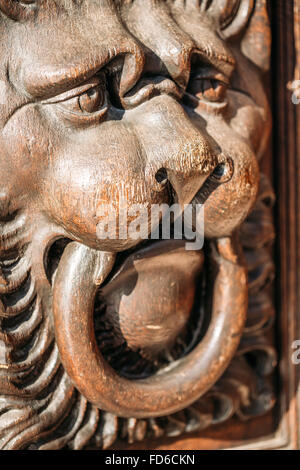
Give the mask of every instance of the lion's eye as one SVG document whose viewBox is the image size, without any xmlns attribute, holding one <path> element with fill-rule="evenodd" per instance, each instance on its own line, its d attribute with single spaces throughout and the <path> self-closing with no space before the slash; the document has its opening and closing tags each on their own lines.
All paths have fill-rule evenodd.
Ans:
<svg viewBox="0 0 300 470">
<path fill-rule="evenodd" d="M 212 66 L 202 63 L 196 54 L 192 59 L 191 69 L 192 69 L 188 86 L 186 90 L 185 98 L 184 98 L 188 105 L 193 107 L 204 106 L 209 111 L 211 107 L 216 113 L 216 109 L 223 110 L 227 103 L 226 96 L 227 90 L 229 86 L 229 78 Z"/>
<path fill-rule="evenodd" d="M 75 105 L 74 108 L 78 108 L 79 111 L 90 114 L 96 112 L 103 106 L 105 99 L 104 91 L 101 86 L 93 88 L 82 94 L 76 98 L 76 103 L 72 103 Z"/>
<path fill-rule="evenodd" d="M 96 111 L 103 105 L 104 101 L 104 93 L 102 88 L 101 87 L 97 87 L 90 90 L 89 90 L 85 93 L 79 97 L 79 104 L 82 111 L 88 113 L 92 113 Z"/>
<path fill-rule="evenodd" d="M 197 77 L 198 76 L 191 78 L 190 84 L 188 88 L 188 92 L 195 96 L 200 100 L 205 100 L 211 102 L 222 102 L 224 101 L 227 89 L 227 85 L 219 80 L 210 78 L 206 78 L 201 76 Z"/>
<path fill-rule="evenodd" d="M 68 109 L 72 112 L 77 113 L 92 114 L 98 112 L 105 104 L 105 92 L 102 86 L 100 85 L 89 89 L 83 93 L 72 98 L 66 100 L 60 103 L 63 107 Z"/>
<path fill-rule="evenodd" d="M 99 123 L 103 121 L 108 111 L 108 98 L 104 78 L 96 76 L 77 88 L 45 101 L 41 104 L 56 105 L 56 110 L 64 120 L 66 120 L 76 126 L 91 125 Z"/>
</svg>

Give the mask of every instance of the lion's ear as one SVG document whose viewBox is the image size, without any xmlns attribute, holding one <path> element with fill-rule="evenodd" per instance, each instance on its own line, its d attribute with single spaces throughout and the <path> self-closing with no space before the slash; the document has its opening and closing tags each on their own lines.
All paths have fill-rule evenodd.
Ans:
<svg viewBox="0 0 300 470">
<path fill-rule="evenodd" d="M 269 19 L 267 9 L 266 0 L 256 0 L 254 10 L 241 42 L 241 49 L 244 55 L 258 67 L 264 71 L 268 70 L 270 65 L 271 47 L 271 32 Z"/>
<path fill-rule="evenodd" d="M 207 15 L 213 18 L 216 23 L 221 34 L 224 39 L 228 39 L 233 38 L 241 34 L 241 33 L 245 28 L 254 9 L 255 0 L 200 0 L 199 7 L 200 11 L 206 12 Z M 194 0 L 190 0 L 190 3 L 195 3 Z"/>
<path fill-rule="evenodd" d="M 0 0 L 0 11 L 6 16 L 14 20 L 19 21 L 23 21 L 27 19 L 33 12 L 37 5 L 37 0 Z"/>
<path fill-rule="evenodd" d="M 254 9 L 255 0 L 219 0 L 216 2 L 211 4 L 213 8 L 218 10 L 219 21 L 219 25 L 222 35 L 225 39 L 229 39 L 238 36 L 245 28 Z"/>
<path fill-rule="evenodd" d="M 201 3 L 203 9 L 206 9 L 208 14 L 213 17 L 218 24 L 221 36 L 226 40 L 237 40 L 241 41 L 241 49 L 244 55 L 262 70 L 266 70 L 269 68 L 271 37 L 267 11 L 266 0 L 203 0 Z"/>
</svg>

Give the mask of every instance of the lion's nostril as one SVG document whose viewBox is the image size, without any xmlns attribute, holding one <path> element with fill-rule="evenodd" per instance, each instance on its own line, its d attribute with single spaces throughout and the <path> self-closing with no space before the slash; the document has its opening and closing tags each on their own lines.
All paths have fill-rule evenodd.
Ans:
<svg viewBox="0 0 300 470">
<path fill-rule="evenodd" d="M 164 168 L 160 168 L 155 175 L 155 178 L 158 183 L 162 185 L 167 183 L 168 179 L 167 170 Z"/>
</svg>

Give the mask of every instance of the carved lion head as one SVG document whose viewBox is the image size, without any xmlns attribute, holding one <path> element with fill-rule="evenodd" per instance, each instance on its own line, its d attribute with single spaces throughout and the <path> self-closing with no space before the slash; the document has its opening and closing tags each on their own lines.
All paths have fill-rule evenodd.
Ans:
<svg viewBox="0 0 300 470">
<path fill-rule="evenodd" d="M 149 418 L 168 415 L 187 407 L 213 386 L 231 361 L 243 332 L 247 303 L 247 277 L 237 233 L 256 200 L 259 180 L 258 161 L 265 149 L 270 127 L 268 106 L 262 83 L 262 74 L 268 67 L 270 39 L 264 0 L 0 0 L 1 55 L 0 84 L 1 165 L 0 182 L 0 299 L 0 392 L 11 412 L 5 415 L 3 447 L 18 448 L 30 445 L 61 447 L 73 438 L 77 447 L 84 446 L 97 429 L 100 412 L 107 420 Z M 205 244 L 203 250 L 187 250 L 179 240 L 146 240 L 151 227 L 150 210 L 153 205 L 169 205 L 203 204 Z M 98 228 L 108 204 L 117 214 L 122 201 L 126 203 L 127 221 L 112 237 L 100 238 Z M 134 219 L 131 210 L 138 203 L 149 210 L 139 227 L 140 236 L 132 238 L 128 229 Z M 56 427 L 73 419 L 72 431 L 54 439 Z"/>
</svg>

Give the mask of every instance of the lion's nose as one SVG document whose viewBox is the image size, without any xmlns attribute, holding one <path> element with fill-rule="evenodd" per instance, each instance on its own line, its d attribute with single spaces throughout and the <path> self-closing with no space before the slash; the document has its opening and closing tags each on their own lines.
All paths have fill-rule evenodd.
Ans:
<svg viewBox="0 0 300 470">
<path fill-rule="evenodd" d="M 167 170 L 164 168 L 160 168 L 155 175 L 155 179 L 162 189 L 168 182 L 173 189 L 173 193 L 175 198 L 175 202 L 177 202 L 182 206 L 186 204 L 190 203 L 193 198 L 199 190 L 207 177 L 207 173 L 199 172 L 196 171 L 188 175 L 183 172 L 180 172 L 172 170 Z"/>
<path fill-rule="evenodd" d="M 164 143 L 151 159 L 148 181 L 151 179 L 152 188 L 157 191 L 163 191 L 166 185 L 171 186 L 174 200 L 183 207 L 185 204 L 189 204 L 199 191 L 207 192 L 228 181 L 233 177 L 234 167 L 232 159 L 228 156 L 226 156 L 210 143 L 204 132 L 199 129 L 194 129 L 191 123 L 182 118 L 181 123 L 181 132 L 171 135 L 169 141 Z M 168 130 L 164 128 L 164 133 Z M 171 126 L 175 124 L 170 122 Z"/>
<path fill-rule="evenodd" d="M 178 144 L 178 152 L 175 154 L 170 153 L 164 161 L 158 157 L 156 162 L 152 161 L 147 180 L 150 181 L 152 189 L 159 192 L 164 190 L 166 186 L 172 189 L 172 194 L 175 202 L 183 206 L 190 203 L 208 178 L 218 171 L 219 159 L 217 155 L 210 151 L 203 152 L 203 147 L 199 145 L 199 139 L 191 142 L 187 142 L 184 146 Z"/>
<path fill-rule="evenodd" d="M 216 185 L 221 184 L 230 180 L 233 173 L 233 167 L 231 158 L 224 159 L 220 164 L 220 158 L 216 157 L 210 159 L 205 168 L 197 168 L 192 172 L 186 173 L 181 171 L 169 170 L 165 168 L 160 168 L 155 175 L 155 179 L 160 189 L 164 189 L 167 184 L 169 183 L 173 189 L 176 200 L 181 206 L 190 203 L 193 198 L 199 191 L 202 188 L 205 181 L 209 180 Z"/>
<path fill-rule="evenodd" d="M 148 188 L 152 191 L 161 192 L 168 182 L 173 189 L 177 200 L 180 205 L 189 204 L 208 178 L 212 177 L 222 184 L 225 179 L 232 177 L 232 167 L 221 151 L 219 147 L 208 135 L 205 129 L 205 121 L 202 128 L 196 128 L 180 103 L 170 95 L 160 95 L 126 112 L 123 121 L 129 127 L 131 134 L 136 136 L 139 143 L 139 160 L 143 169 L 143 178 Z"/>
</svg>

